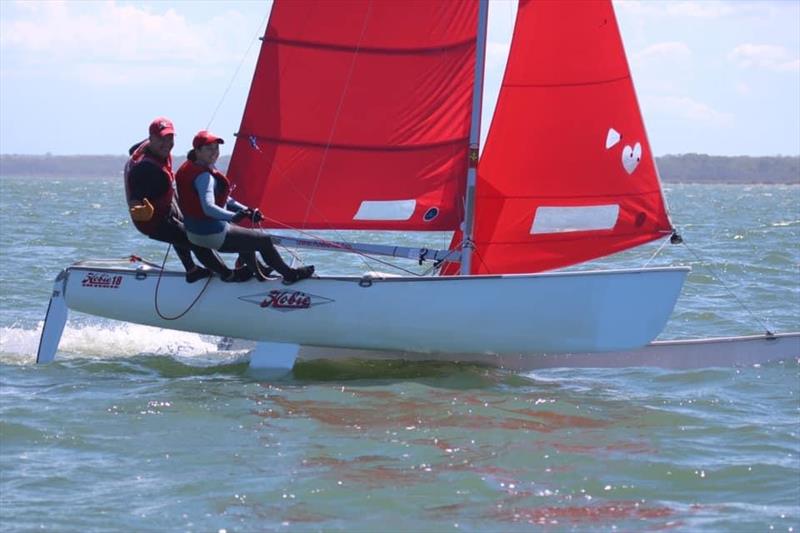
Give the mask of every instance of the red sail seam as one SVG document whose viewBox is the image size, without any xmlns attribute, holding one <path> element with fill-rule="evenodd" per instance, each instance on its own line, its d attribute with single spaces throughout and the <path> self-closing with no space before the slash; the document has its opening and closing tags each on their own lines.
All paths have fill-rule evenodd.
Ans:
<svg viewBox="0 0 800 533">
<path fill-rule="evenodd" d="M 628 79 L 630 79 L 629 75 L 603 80 L 581 82 L 569 83 L 538 84 L 517 84 L 511 83 L 503 84 L 503 88 L 509 87 L 510 88 L 534 88 L 565 87 L 588 86 L 612 83 Z"/>
<path fill-rule="evenodd" d="M 598 195 L 562 196 L 564 195 L 554 196 L 544 196 L 538 195 L 534 196 L 524 195 L 515 196 L 509 195 L 488 195 L 482 194 L 477 197 L 484 199 L 500 199 L 504 200 L 515 199 L 545 199 L 549 200 L 558 199 L 571 200 L 597 198 L 613 198 L 628 197 L 645 196 L 655 194 L 660 194 L 660 190 L 652 190 L 650 191 L 646 191 L 627 193 L 621 193 L 617 194 L 613 193 L 609 193 Z"/>
<path fill-rule="evenodd" d="M 434 143 L 412 145 L 406 146 L 380 146 L 358 145 L 330 144 L 321 142 L 307 141 L 292 139 L 282 139 L 237 133 L 237 137 L 241 137 L 248 138 L 253 137 L 257 140 L 275 144 L 316 147 L 322 149 L 331 149 L 357 151 L 382 151 L 387 152 L 408 151 L 412 151 L 432 149 L 450 145 L 464 143 L 466 148 L 469 140 L 468 137 L 464 137 L 452 140 L 447 140 Z"/>
<path fill-rule="evenodd" d="M 398 49 L 394 48 L 374 47 L 353 46 L 286 39 L 268 37 L 265 42 L 296 47 L 305 48 L 325 49 L 340 52 L 353 53 L 357 52 L 360 53 L 390 55 L 431 55 L 473 46 L 475 45 L 475 39 L 473 38 L 458 42 L 429 47 Z"/>
<path fill-rule="evenodd" d="M 579 233 L 584 235 L 571 237 L 550 237 L 556 235 L 556 233 L 546 234 L 539 234 L 538 237 L 546 237 L 546 239 L 537 242 L 529 241 L 484 241 L 476 240 L 473 242 L 477 245 L 495 246 L 493 245 L 530 245 L 539 246 L 546 243 L 559 242 L 567 242 L 587 239 L 585 234 L 590 230 L 584 231 L 569 232 L 572 233 Z M 598 235 L 592 235 L 592 239 L 618 239 L 629 236 L 640 236 L 645 237 L 649 236 L 647 240 L 652 240 L 670 235 L 673 231 L 671 230 L 659 230 L 647 233 L 635 232 L 630 232 L 624 233 L 616 232 Z M 612 232 L 614 230 L 595 230 L 600 231 Z M 532 234 L 531 237 L 536 237 Z"/>
</svg>

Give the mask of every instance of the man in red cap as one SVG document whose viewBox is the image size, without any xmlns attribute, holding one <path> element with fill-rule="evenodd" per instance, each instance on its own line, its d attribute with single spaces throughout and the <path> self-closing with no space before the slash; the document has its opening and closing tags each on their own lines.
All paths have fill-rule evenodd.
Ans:
<svg viewBox="0 0 800 533">
<path fill-rule="evenodd" d="M 130 158 L 125 167 L 125 190 L 131 218 L 137 229 L 152 239 L 172 244 L 186 271 L 186 280 L 190 283 L 209 276 L 211 270 L 219 274 L 223 280 L 230 280 L 234 275 L 214 251 L 194 245 L 189 242 L 183 223 L 183 216 L 178 206 L 175 191 L 171 152 L 174 145 L 174 126 L 168 118 L 158 117 L 149 125 L 149 137 L 129 150 Z M 197 266 L 190 255 L 193 251 L 197 257 L 207 268 Z"/>
</svg>

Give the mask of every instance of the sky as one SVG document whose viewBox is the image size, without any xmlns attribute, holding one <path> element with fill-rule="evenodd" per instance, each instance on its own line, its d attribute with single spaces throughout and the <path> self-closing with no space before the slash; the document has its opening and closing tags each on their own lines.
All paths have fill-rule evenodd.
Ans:
<svg viewBox="0 0 800 533">
<path fill-rule="evenodd" d="M 227 139 L 238 129 L 271 2 L 251 0 L 238 1 L 0 0 L 0 154 L 124 154 L 132 143 L 145 137 L 148 123 L 156 116 L 169 116 L 177 127 L 176 152 L 183 152 L 195 132 L 208 127 Z M 800 155 L 800 0 L 614 0 L 614 5 L 653 153 L 657 154 L 704 153 L 716 155 Z M 485 136 L 504 69 L 517 2 L 491 0 L 482 127 Z"/>
</svg>

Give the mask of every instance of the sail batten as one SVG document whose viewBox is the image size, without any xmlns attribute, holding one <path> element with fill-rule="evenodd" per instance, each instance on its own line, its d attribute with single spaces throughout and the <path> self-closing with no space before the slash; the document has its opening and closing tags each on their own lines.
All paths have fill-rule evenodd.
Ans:
<svg viewBox="0 0 800 533">
<path fill-rule="evenodd" d="M 572 82 L 550 83 L 530 83 L 526 84 L 518 83 L 511 83 L 502 85 L 505 88 L 541 88 L 564 87 L 576 87 L 598 85 L 613 83 L 625 80 L 630 80 L 630 76 L 620 76 L 620 77 L 598 80 L 592 80 Z"/>
<path fill-rule="evenodd" d="M 444 51 L 470 47 L 474 46 L 474 39 L 469 39 L 451 43 L 438 44 L 435 46 L 411 48 L 399 48 L 373 47 L 337 44 L 309 41 L 302 41 L 278 38 L 272 37 L 271 41 L 277 44 L 302 48 L 311 48 L 322 49 L 347 53 L 355 53 L 389 55 L 418 55 L 439 54 Z"/>
<path fill-rule="evenodd" d="M 490 198 L 512 200 L 519 199 L 554 200 L 558 200 L 562 199 L 575 198 L 575 195 L 554 195 L 550 196 L 544 195 L 506 195 L 491 191 L 481 196 L 484 198 Z M 656 194 L 660 196 L 662 193 L 661 188 L 649 191 L 631 192 L 622 192 L 612 195 L 616 198 L 631 197 L 636 197 Z M 580 196 L 581 199 L 602 198 L 609 198 L 612 194 L 606 193 L 594 195 L 586 194 Z"/>
<path fill-rule="evenodd" d="M 252 137 L 257 141 L 276 144 L 321 148 L 333 150 L 374 151 L 392 152 L 401 151 L 428 150 L 428 149 L 451 145 L 461 145 L 468 141 L 468 137 L 461 137 L 454 139 L 446 139 L 434 143 L 420 144 L 397 145 L 385 146 L 387 145 L 347 144 L 330 144 L 320 141 L 266 137 L 242 133 L 238 135 Z"/>
</svg>

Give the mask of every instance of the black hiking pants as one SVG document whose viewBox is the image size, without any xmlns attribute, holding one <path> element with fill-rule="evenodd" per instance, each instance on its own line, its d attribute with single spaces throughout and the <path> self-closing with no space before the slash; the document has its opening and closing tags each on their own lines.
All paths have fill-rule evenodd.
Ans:
<svg viewBox="0 0 800 533">
<path fill-rule="evenodd" d="M 180 260 L 187 272 L 195 268 L 195 264 L 191 256 L 192 251 L 199 261 L 208 269 L 224 278 L 230 275 L 231 271 L 214 250 L 194 245 L 188 239 L 183 223 L 172 219 L 160 224 L 154 233 L 147 235 L 152 239 L 167 243 L 172 244 Z"/>
<path fill-rule="evenodd" d="M 292 275 L 292 270 L 283 260 L 273 243 L 271 238 L 267 235 L 258 230 L 243 227 L 233 224 L 229 224 L 223 244 L 219 249 L 220 252 L 230 253 L 231 252 L 243 254 L 259 252 L 262 258 L 267 265 L 272 268 L 285 277 Z"/>
</svg>

